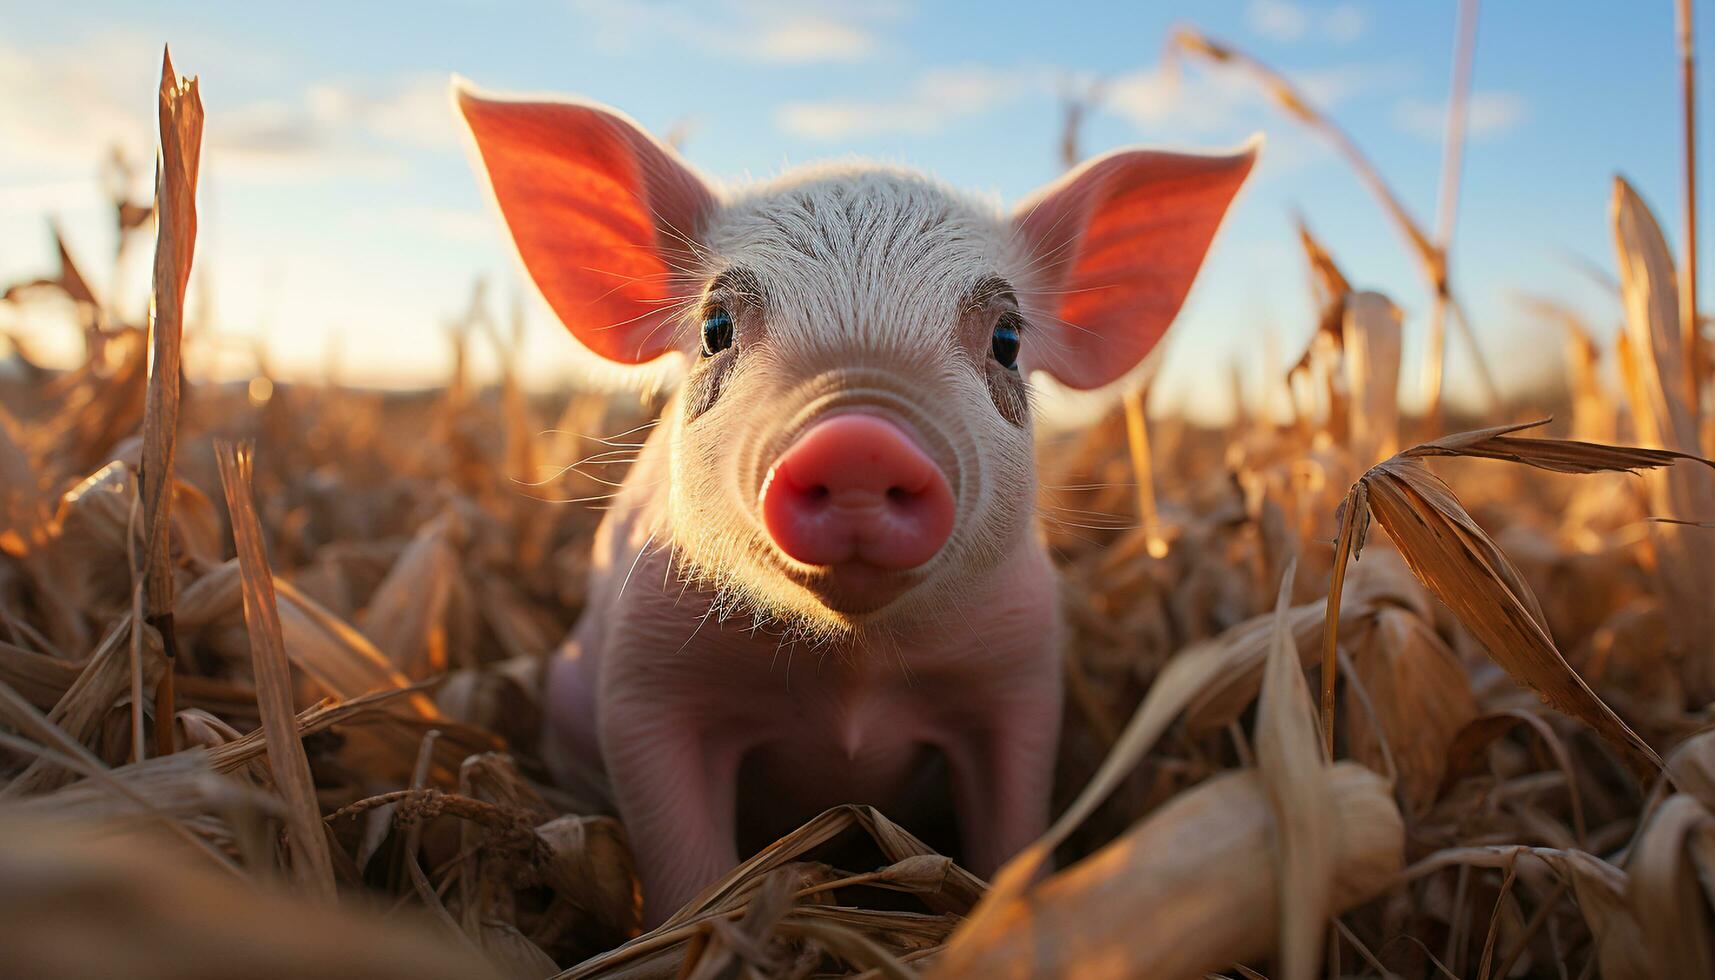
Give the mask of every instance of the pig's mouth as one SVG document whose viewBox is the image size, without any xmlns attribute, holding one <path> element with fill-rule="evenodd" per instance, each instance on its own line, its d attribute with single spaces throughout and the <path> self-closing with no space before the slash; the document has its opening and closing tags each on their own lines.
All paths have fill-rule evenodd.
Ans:
<svg viewBox="0 0 1715 980">
<path fill-rule="evenodd" d="M 923 576 L 913 571 L 904 572 L 883 568 L 858 560 L 831 566 L 799 567 L 786 569 L 789 578 L 812 593 L 828 609 L 844 617 L 859 618 L 882 611 L 920 582 Z"/>
</svg>

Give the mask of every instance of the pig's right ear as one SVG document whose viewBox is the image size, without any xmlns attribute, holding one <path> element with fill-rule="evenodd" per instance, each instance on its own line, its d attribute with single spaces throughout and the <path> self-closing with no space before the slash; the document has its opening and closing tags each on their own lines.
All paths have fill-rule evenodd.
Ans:
<svg viewBox="0 0 1715 980">
<path fill-rule="evenodd" d="M 689 267 L 716 200 L 708 185 L 671 150 L 618 112 L 586 103 L 500 99 L 480 95 L 455 78 L 455 99 L 474 139 L 495 198 L 523 262 L 545 299 L 578 341 L 600 357 L 627 365 L 650 361 L 674 348 L 676 339 L 670 321 L 681 272 Z"/>
</svg>

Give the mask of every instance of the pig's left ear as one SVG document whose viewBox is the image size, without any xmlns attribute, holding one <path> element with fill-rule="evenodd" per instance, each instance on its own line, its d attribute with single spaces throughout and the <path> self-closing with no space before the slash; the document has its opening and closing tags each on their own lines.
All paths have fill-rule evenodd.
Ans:
<svg viewBox="0 0 1715 980">
<path fill-rule="evenodd" d="M 708 186 L 671 150 L 620 113 L 587 102 L 506 100 L 479 94 L 455 78 L 453 93 L 472 135 L 495 198 L 523 262 L 547 302 L 578 341 L 598 356 L 626 365 L 651 361 L 675 347 L 671 318 L 681 270 L 690 266 L 716 199 Z"/>
<path fill-rule="evenodd" d="M 1093 389 L 1114 381 L 1136 366 L 1154 348 L 1180 309 L 1227 207 L 1251 169 L 1261 142 L 1254 139 L 1238 152 L 1224 155 L 1195 155 L 1146 150 L 1121 150 L 1093 159 L 1019 204 L 1012 219 L 1013 234 L 1031 270 L 1023 286 L 1026 317 L 1039 341 L 1025 337 L 1026 368 L 1044 370 L 1071 388 Z"/>
</svg>

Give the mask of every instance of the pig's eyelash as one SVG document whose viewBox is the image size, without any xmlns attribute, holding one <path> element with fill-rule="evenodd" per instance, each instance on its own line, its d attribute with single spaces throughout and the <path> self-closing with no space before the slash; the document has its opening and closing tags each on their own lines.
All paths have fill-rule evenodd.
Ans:
<svg viewBox="0 0 1715 980">
<path fill-rule="evenodd" d="M 1041 360 L 1051 365 L 1061 363 L 1062 357 L 1068 345 L 1059 338 L 1056 331 L 1048 330 L 1036 330 L 1031 333 L 1033 349 L 1040 351 Z M 1032 309 L 1021 311 L 1027 324 L 1040 323 L 1056 323 L 1067 329 L 1095 337 L 1095 332 L 1066 320 L 1045 310 Z"/>
<path fill-rule="evenodd" d="M 638 349 L 643 351 L 663 326 L 673 326 L 681 319 L 688 304 L 681 302 L 676 305 L 663 310 L 649 309 L 632 317 L 597 329 L 603 331 L 612 330 L 627 326 L 649 317 L 664 313 L 660 322 L 639 340 Z"/>
<path fill-rule="evenodd" d="M 639 343 L 639 349 L 645 349 L 651 344 L 655 336 L 664 328 L 668 329 L 670 336 L 679 332 L 685 328 L 685 314 L 691 307 L 690 302 L 682 302 L 662 310 L 664 314 Z"/>
<path fill-rule="evenodd" d="M 650 330 L 640 343 L 640 347 L 646 347 L 663 328 L 675 333 L 688 329 L 689 323 L 688 313 L 700 304 L 702 298 L 698 295 L 664 299 L 660 310 L 650 312 L 660 312 L 662 316 L 660 321 Z"/>
</svg>

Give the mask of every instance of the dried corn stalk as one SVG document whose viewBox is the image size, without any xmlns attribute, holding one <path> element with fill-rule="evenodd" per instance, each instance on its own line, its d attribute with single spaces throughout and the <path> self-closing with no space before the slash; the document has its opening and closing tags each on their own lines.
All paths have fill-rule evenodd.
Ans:
<svg viewBox="0 0 1715 980">
<path fill-rule="evenodd" d="M 1258 723 L 1258 772 L 1221 776 L 1180 796 L 1105 849 L 1035 886 L 1027 884 L 1044 851 L 1041 841 L 1001 872 L 994 888 L 938 961 L 935 977 L 1011 977 L 1113 975 L 1195 978 L 1215 968 L 1260 957 L 1279 944 L 1287 978 L 1313 975 L 1324 917 L 1381 891 L 1396 873 L 1403 853 L 1403 828 L 1383 780 L 1348 763 L 1328 767 L 1318 748 L 1312 709 L 1286 615 L 1290 572 L 1278 600 Z M 1152 715 L 1147 700 L 1113 756 L 1133 757 L 1138 720 Z M 1078 937 L 1044 944 L 1040 936 Z"/>
<path fill-rule="evenodd" d="M 134 832 L 91 837 L 87 827 L 68 827 L 63 817 L 6 818 L 0 835 L 0 947 L 6 950 L 6 972 L 20 976 L 122 976 L 144 980 L 171 980 L 188 976 L 263 976 L 309 980 L 483 980 L 500 976 L 477 955 L 428 931 L 423 924 L 356 908 L 335 909 L 296 901 L 203 867 L 169 836 Z M 67 909 L 83 910 L 74 930 L 68 928 Z"/>
<path fill-rule="evenodd" d="M 1372 292 L 1357 292 L 1346 299 L 1343 323 L 1343 358 L 1350 401 L 1350 451 L 1360 465 L 1368 465 L 1392 455 L 1398 448 L 1399 412 L 1399 376 L 1402 352 L 1400 312 L 1386 296 Z"/>
<path fill-rule="evenodd" d="M 1344 502 L 1334 583 L 1331 589 L 1324 661 L 1324 732 L 1332 733 L 1332 695 L 1336 672 L 1333 660 L 1342 570 L 1347 556 L 1360 554 L 1371 515 L 1385 528 L 1418 579 L 1446 604 L 1507 672 L 1560 711 L 1584 721 L 1623 753 L 1641 771 L 1653 771 L 1662 765 L 1654 750 L 1601 700 L 1559 654 L 1535 596 L 1514 565 L 1464 509 L 1449 487 L 1427 469 L 1420 459 L 1431 456 L 1468 456 L 1504 459 L 1560 473 L 1649 470 L 1684 458 L 1715 465 L 1680 452 L 1512 436 L 1541 422 L 1464 432 L 1409 449 L 1370 469 L 1350 490 Z"/>
<path fill-rule="evenodd" d="M 1642 443 L 1695 454 L 1701 445 L 1697 415 L 1686 395 L 1685 345 L 1680 338 L 1679 296 L 1673 263 L 1661 231 L 1646 205 L 1623 179 L 1615 179 L 1613 210 L 1630 361 L 1629 384 L 1637 433 Z M 1709 583 L 1715 582 L 1715 537 L 1684 525 L 1656 525 L 1661 589 L 1677 609 L 1672 626 L 1688 667 L 1685 680 L 1691 697 L 1705 701 L 1715 696 L 1715 605 L 1708 601 Z M 1648 476 L 1651 502 L 1657 516 L 1694 520 L 1715 520 L 1715 474 L 1687 466 Z"/>
<path fill-rule="evenodd" d="M 252 461 L 250 447 L 217 442 L 216 457 L 232 521 L 242 581 L 245 620 L 249 629 L 257 688 L 257 698 L 267 739 L 267 753 L 271 771 L 285 805 L 293 874 L 307 893 L 328 900 L 334 895 L 333 868 L 321 826 L 319 804 L 294 715 L 289 662 L 285 652 L 272 577 L 252 499 Z"/>
<path fill-rule="evenodd" d="M 173 621 L 174 581 L 169 542 L 174 479 L 174 461 L 179 419 L 181 346 L 185 294 L 194 253 L 197 225 L 195 200 L 204 115 L 196 78 L 183 82 L 174 71 L 169 52 L 164 51 L 158 104 L 160 144 L 156 191 L 158 224 L 150 321 L 152 348 L 143 423 L 143 445 L 141 471 L 145 622 L 160 631 L 168 662 L 156 698 L 156 750 L 164 754 L 172 752 L 173 675 L 177 649 Z M 141 691 L 133 691 L 135 720 L 141 718 Z M 141 754 L 140 738 L 133 751 Z"/>
</svg>

